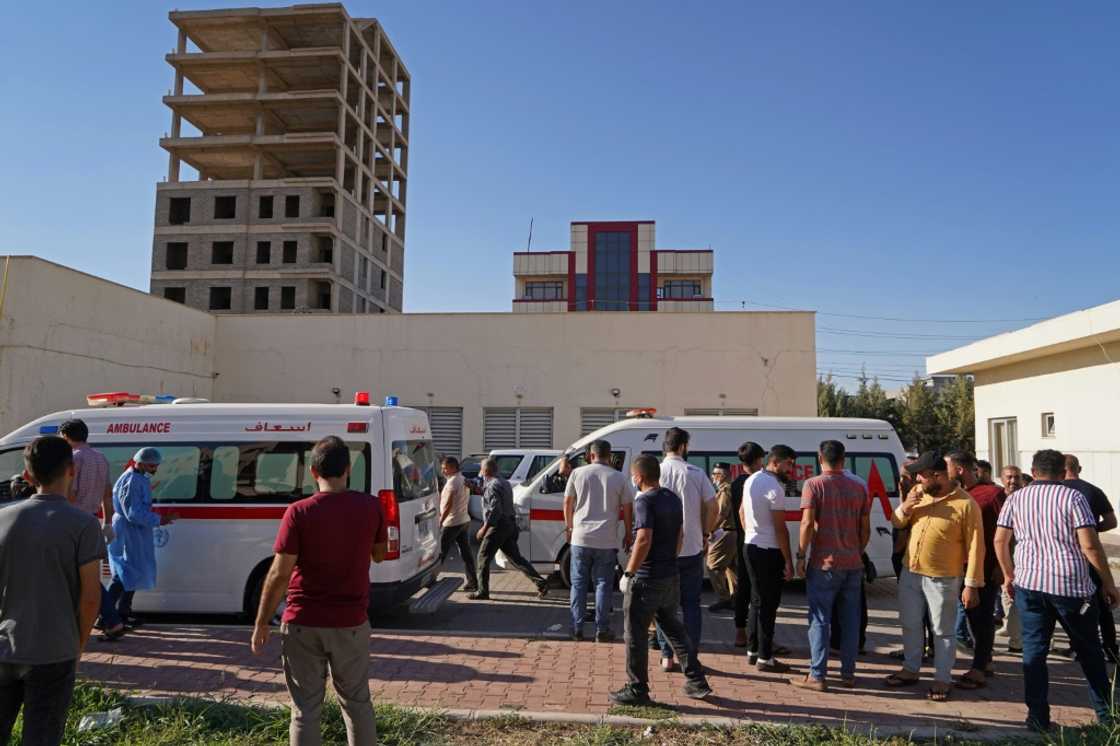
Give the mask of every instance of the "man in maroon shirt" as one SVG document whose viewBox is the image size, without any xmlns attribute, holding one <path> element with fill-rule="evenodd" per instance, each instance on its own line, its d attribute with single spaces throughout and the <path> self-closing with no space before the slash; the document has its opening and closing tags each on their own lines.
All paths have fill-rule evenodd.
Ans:
<svg viewBox="0 0 1120 746">
<path fill-rule="evenodd" d="M 383 561 L 387 550 L 387 529 L 379 503 L 372 495 L 349 491 L 350 451 L 342 439 L 332 436 L 319 441 L 312 450 L 310 470 L 319 487 L 318 493 L 289 505 L 282 520 L 274 546 L 275 556 L 265 582 L 251 642 L 252 652 L 260 655 L 270 636 L 269 623 L 287 587 L 287 604 L 282 619 L 282 659 L 287 687 L 292 700 L 290 743 L 294 746 L 319 746 L 321 739 L 319 724 L 328 670 L 344 716 L 349 746 L 367 746 L 378 741 L 368 685 L 368 652 L 370 629 L 368 620 L 369 564 Z"/>
<path fill-rule="evenodd" d="M 962 689 L 977 689 L 985 686 L 991 665 L 995 633 L 994 609 L 1002 583 L 1002 575 L 999 568 L 994 547 L 994 539 L 997 520 L 1004 501 L 1004 492 L 1000 487 L 990 482 L 980 482 L 977 472 L 977 462 L 973 454 L 963 451 L 953 451 L 945 457 L 949 473 L 972 498 L 980 508 L 985 546 L 984 565 L 984 587 L 979 590 L 980 602 L 965 612 L 974 641 L 973 658 L 970 670 L 957 679 L 956 686 Z"/>
</svg>

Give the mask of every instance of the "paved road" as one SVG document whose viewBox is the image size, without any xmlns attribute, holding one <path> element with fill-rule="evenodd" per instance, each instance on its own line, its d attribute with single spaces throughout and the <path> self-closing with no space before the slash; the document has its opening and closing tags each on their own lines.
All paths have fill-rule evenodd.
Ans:
<svg viewBox="0 0 1120 746">
<path fill-rule="evenodd" d="M 516 572 L 495 572 L 492 601 L 471 603 L 459 592 L 439 613 L 426 617 L 396 616 L 377 626 L 370 641 L 370 680 L 376 699 L 405 705 L 455 709 L 535 711 L 605 714 L 609 709 L 608 691 L 623 684 L 624 646 L 617 644 L 576 643 L 567 640 L 567 599 L 564 591 L 539 601 L 532 586 Z M 731 617 L 705 613 L 702 657 L 716 695 L 702 704 L 683 698 L 680 674 L 651 673 L 652 695 L 685 713 L 784 722 L 801 722 L 966 731 L 1018 728 L 1024 717 L 1019 661 L 1002 653 L 995 663 L 997 675 L 988 689 L 959 693 L 945 705 L 926 702 L 925 686 L 899 691 L 884 689 L 879 680 L 898 665 L 883 654 L 899 645 L 892 579 L 871 585 L 868 653 L 860 659 L 860 682 L 857 690 L 818 695 L 791 688 L 783 676 L 757 673 L 730 643 L 733 634 Z M 152 624 L 117 644 L 94 643 L 80 670 L 84 678 L 134 692 L 212 696 L 269 701 L 286 700 L 277 644 L 262 657 L 252 657 L 247 648 L 248 628 L 238 624 L 199 624 L 181 620 L 170 624 Z M 1055 656 L 1051 668 L 1051 691 L 1056 720 L 1067 725 L 1091 720 L 1079 667 Z M 796 586 L 787 592 L 779 619 L 778 641 L 794 650 L 786 660 L 804 673 L 807 655 L 804 593 Z M 613 623 L 619 633 L 622 626 L 617 611 Z"/>
</svg>

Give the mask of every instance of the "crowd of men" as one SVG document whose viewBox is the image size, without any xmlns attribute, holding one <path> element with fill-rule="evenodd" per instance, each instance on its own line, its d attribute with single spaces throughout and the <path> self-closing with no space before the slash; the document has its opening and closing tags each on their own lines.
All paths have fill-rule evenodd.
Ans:
<svg viewBox="0 0 1120 746">
<path fill-rule="evenodd" d="M 645 453 L 633 459 L 627 476 L 614 467 L 610 442 L 591 443 L 587 464 L 567 473 L 563 510 L 570 553 L 571 638 L 582 642 L 587 621 L 593 621 L 598 644 L 615 640 L 610 624 L 618 551 L 628 549 L 621 579 L 627 684 L 609 696 L 616 704 L 649 704 L 649 650 L 659 651 L 662 670 L 684 672 L 686 696 L 700 700 L 713 694 L 700 660 L 702 587 L 706 567 L 718 599 L 711 610 L 734 612 L 737 647 L 746 648 L 747 662 L 761 672 L 790 673 L 774 635 L 785 582 L 804 577 L 808 602 L 808 668 L 790 684 L 815 692 L 856 686 L 857 658 L 864 645 L 871 505 L 865 481 L 848 470 L 844 443 L 828 439 L 819 446 L 820 473 L 802 484 L 797 541 L 791 542 L 786 497 L 798 454 L 786 445 L 742 444 L 739 473 L 719 462 L 709 476 L 688 460 L 690 433 L 674 426 L 665 432 L 663 461 Z M 973 690 L 987 685 L 1000 617 L 1011 650 L 1021 652 L 1028 727 L 1049 730 L 1047 661 L 1055 625 L 1061 623 L 1088 683 L 1091 703 L 1101 721 L 1111 718 L 1112 701 L 1105 659 L 1118 661 L 1112 613 L 1120 598 L 1097 534 L 1117 526 L 1108 497 L 1081 477 L 1077 457 L 1042 449 L 1032 459 L 1030 478 L 1008 465 L 998 486 L 971 453 L 929 451 L 904 465 L 893 522 L 902 639 L 901 668 L 884 679 L 885 687 L 900 688 L 918 684 L 923 665 L 933 663 L 929 700 L 946 701 L 954 689 Z M 177 516 L 152 509 L 152 481 L 162 458 L 157 448 L 141 448 L 111 485 L 107 460 L 87 445 L 88 429 L 78 420 L 26 446 L 19 499 L 0 509 L 0 746 L 6 744 L 22 707 L 24 744 L 60 743 L 80 658 L 96 621 L 105 644 L 115 642 L 139 624 L 131 612 L 132 594 L 157 584 L 153 530 Z M 373 744 L 377 739 L 368 683 L 368 565 L 383 561 L 388 548 L 387 523 L 378 500 L 349 489 L 350 450 L 333 435 L 315 444 L 308 465 L 319 491 L 288 506 L 279 528 L 250 643 L 254 654 L 266 650 L 278 604 L 286 599 L 279 630 L 283 668 L 292 704 L 290 739 L 296 745 L 317 744 L 328 675 L 340 702 L 350 744 Z M 491 460 L 483 461 L 483 517 L 477 555 L 471 550 L 467 490 L 455 459 L 444 459 L 440 514 L 443 559 L 457 545 L 466 565 L 470 599 L 489 599 L 490 568 L 498 550 L 546 596 L 549 583 L 520 555 L 512 491 Z M 953 679 L 958 646 L 973 654 L 968 671 Z M 102 560 L 112 569 L 108 589 L 99 582 Z M 839 677 L 830 678 L 828 659 L 839 653 Z M 590 620 L 584 608 L 593 588 L 595 610 Z"/>
</svg>

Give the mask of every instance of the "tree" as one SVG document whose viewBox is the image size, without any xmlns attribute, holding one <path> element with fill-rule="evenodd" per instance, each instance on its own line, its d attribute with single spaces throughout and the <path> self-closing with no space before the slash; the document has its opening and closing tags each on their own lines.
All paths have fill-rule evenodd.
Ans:
<svg viewBox="0 0 1120 746">
<path fill-rule="evenodd" d="M 955 380 L 940 390 L 936 406 L 936 411 L 940 429 L 943 437 L 942 448 L 947 451 L 959 449 L 973 453 L 975 449 L 975 419 L 973 380 L 965 376 L 957 376 Z"/>
<path fill-rule="evenodd" d="M 905 447 L 919 452 L 938 447 L 944 439 L 936 410 L 936 395 L 923 379 L 916 375 L 902 394 L 901 431 L 900 436 Z"/>
</svg>

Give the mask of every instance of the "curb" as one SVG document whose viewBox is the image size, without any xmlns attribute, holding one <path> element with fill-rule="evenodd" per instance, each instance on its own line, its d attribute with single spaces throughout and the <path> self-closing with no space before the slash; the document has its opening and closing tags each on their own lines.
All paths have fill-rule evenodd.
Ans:
<svg viewBox="0 0 1120 746">
<path fill-rule="evenodd" d="M 497 710 L 408 707 L 402 709 L 438 714 L 451 720 L 465 722 L 499 719 L 520 719 L 531 723 L 584 725 L 634 728 L 668 726 L 696 729 L 713 729 L 726 730 L 747 726 L 764 726 L 782 728 L 802 726 L 819 727 L 883 739 L 902 738 L 912 741 L 940 742 L 947 738 L 951 739 L 990 742 L 1007 741 L 1010 737 L 1019 742 L 1042 742 L 1042 737 L 1023 728 L 1001 729 L 982 728 L 974 730 L 969 729 L 926 727 L 883 727 L 877 728 L 846 723 L 831 724 L 811 723 L 787 723 L 722 716 L 679 716 L 674 713 L 665 718 L 651 719 L 623 715 L 579 713 L 555 711 L 524 711 L 508 709 Z M 126 696 L 128 702 L 140 707 L 154 707 L 184 701 L 202 701 L 230 704 L 230 700 L 202 697 L 163 696 Z M 284 703 L 269 701 L 260 702 L 236 701 L 239 705 L 269 709 L 282 709 L 288 707 Z"/>
</svg>

